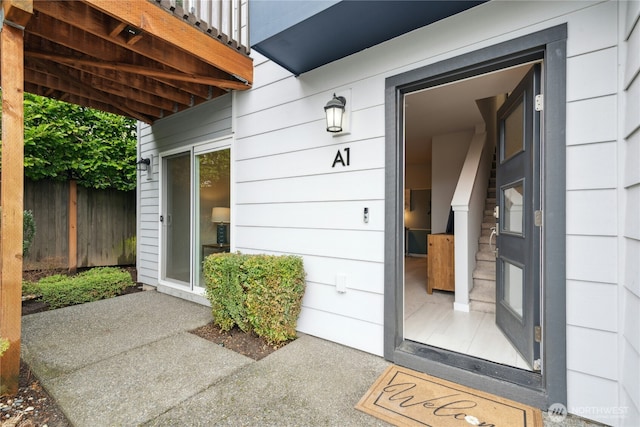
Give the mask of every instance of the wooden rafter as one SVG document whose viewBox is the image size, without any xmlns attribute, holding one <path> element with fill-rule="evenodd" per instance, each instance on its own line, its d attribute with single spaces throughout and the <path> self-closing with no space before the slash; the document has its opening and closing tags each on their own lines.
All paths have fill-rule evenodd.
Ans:
<svg viewBox="0 0 640 427">
<path fill-rule="evenodd" d="M 131 65 L 126 63 L 104 62 L 100 61 L 66 57 L 39 52 L 28 51 L 24 53 L 27 58 L 35 58 L 48 60 L 56 63 L 68 65 L 77 68 L 89 67 L 123 72 L 151 77 L 155 78 L 215 86 L 225 89 L 243 89 L 247 86 L 242 82 L 209 77 L 205 75 L 196 75 L 177 72 L 173 72 L 151 69 L 145 66 Z"/>
<path fill-rule="evenodd" d="M 54 97 L 129 116 L 149 123 L 234 90 L 247 90 L 252 83 L 252 63 L 249 57 L 217 39 L 215 28 L 209 33 L 187 21 L 178 18 L 158 5 L 157 0 L 80 0 L 50 1 L 35 0 L 33 5 L 34 16 L 25 27 L 24 45 L 25 53 L 25 86 L 29 91 L 38 90 L 37 94 Z"/>
</svg>

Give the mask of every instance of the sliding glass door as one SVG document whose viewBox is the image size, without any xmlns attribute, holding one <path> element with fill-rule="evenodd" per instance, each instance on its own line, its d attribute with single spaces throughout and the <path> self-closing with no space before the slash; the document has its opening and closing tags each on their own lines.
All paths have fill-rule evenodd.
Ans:
<svg viewBox="0 0 640 427">
<path fill-rule="evenodd" d="M 203 268 L 204 258 L 213 253 L 229 252 L 231 247 L 231 159 L 230 138 L 221 141 L 190 147 L 188 151 L 168 153 L 161 156 L 162 173 L 162 199 L 160 216 L 162 237 L 161 252 L 161 282 L 166 285 L 191 291 L 202 293 L 204 285 Z"/>
<path fill-rule="evenodd" d="M 191 223 L 190 198 L 191 176 L 191 159 L 190 152 L 186 152 L 163 158 L 164 173 L 163 177 L 165 192 L 163 212 L 161 216 L 161 221 L 164 237 L 164 279 L 183 286 L 190 286 L 191 271 L 190 266 L 190 235 Z"/>
<path fill-rule="evenodd" d="M 226 148 L 196 155 L 196 174 L 197 178 L 196 199 L 196 230 L 195 255 L 198 275 L 195 286 L 204 287 L 204 283 L 202 266 L 205 257 L 213 253 L 228 252 L 231 244 L 229 231 L 231 198 L 230 189 L 230 149 Z"/>
</svg>

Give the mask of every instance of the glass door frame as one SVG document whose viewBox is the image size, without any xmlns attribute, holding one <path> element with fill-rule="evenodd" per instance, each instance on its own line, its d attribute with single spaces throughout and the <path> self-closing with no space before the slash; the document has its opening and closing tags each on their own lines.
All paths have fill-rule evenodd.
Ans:
<svg viewBox="0 0 640 427">
<path fill-rule="evenodd" d="M 196 265 L 198 258 L 196 250 L 198 250 L 199 240 L 196 236 L 197 232 L 196 225 L 198 211 L 197 190 L 195 184 L 197 176 L 196 157 L 200 155 L 220 150 L 230 149 L 230 190 L 231 224 L 234 224 L 234 207 L 235 201 L 233 183 L 235 182 L 233 165 L 235 160 L 233 147 L 233 135 L 228 135 L 201 143 L 188 145 L 159 153 L 159 217 L 162 218 L 159 223 L 158 258 L 159 262 L 158 269 L 158 284 L 179 291 L 201 295 L 205 295 L 205 288 L 198 285 L 199 266 Z M 165 160 L 175 155 L 189 153 L 191 170 L 189 195 L 190 201 L 190 229 L 189 258 L 190 271 L 188 284 L 166 278 L 166 242 L 167 236 L 162 220 L 165 214 L 166 192 L 167 188 L 164 182 L 166 171 Z M 229 227 L 229 238 L 232 252 L 234 249 L 234 234 L 233 227 Z"/>
<path fill-rule="evenodd" d="M 196 173 L 200 173 L 197 163 L 198 156 L 227 149 L 230 149 L 230 209 L 230 223 L 228 233 L 229 233 L 230 251 L 233 252 L 234 244 L 234 233 L 231 224 L 235 224 L 233 207 L 235 202 L 233 189 L 234 177 L 234 158 L 232 146 L 233 136 L 228 136 L 197 145 L 193 147 L 192 160 L 193 179 L 192 190 L 192 228 L 191 232 L 192 240 L 192 272 L 191 287 L 193 291 L 201 295 L 205 294 L 205 288 L 199 284 L 199 274 L 200 268 L 197 264 L 202 261 L 199 256 L 202 246 L 200 239 L 200 231 L 196 229 L 199 219 L 197 216 L 200 210 L 199 200 L 195 183 L 197 178 Z"/>
<path fill-rule="evenodd" d="M 164 223 L 168 220 L 166 211 L 167 195 L 167 186 L 165 182 L 167 171 L 166 161 L 172 157 L 183 154 L 189 154 L 191 172 L 189 181 L 190 191 L 193 185 L 193 156 L 191 147 L 182 147 L 160 153 L 159 158 L 159 241 L 158 250 L 159 254 L 158 283 L 182 291 L 190 291 L 192 288 L 192 279 L 193 275 L 192 268 L 192 251 L 193 245 L 191 229 L 193 229 L 192 214 L 190 212 L 190 223 L 189 227 L 190 233 L 189 246 L 190 250 L 189 257 L 189 263 L 190 269 L 189 278 L 189 282 L 176 281 L 166 277 L 167 261 L 167 231 Z M 193 206 L 192 190 L 190 192 L 190 206 Z"/>
</svg>

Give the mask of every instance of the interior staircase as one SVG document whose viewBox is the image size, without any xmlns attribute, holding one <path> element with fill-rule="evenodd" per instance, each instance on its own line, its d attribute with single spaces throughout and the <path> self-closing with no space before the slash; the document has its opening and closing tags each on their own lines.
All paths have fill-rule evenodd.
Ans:
<svg viewBox="0 0 640 427">
<path fill-rule="evenodd" d="M 481 233 L 479 240 L 478 250 L 476 254 L 476 266 L 473 272 L 473 288 L 470 293 L 470 310 L 477 311 L 495 313 L 496 277 L 496 260 L 494 252 L 489 248 L 489 240 L 491 232 L 491 228 L 496 226 L 496 221 L 493 215 L 496 204 L 496 159 L 494 154 L 484 211 Z M 495 238 L 494 236 L 493 246 L 495 249 Z"/>
</svg>

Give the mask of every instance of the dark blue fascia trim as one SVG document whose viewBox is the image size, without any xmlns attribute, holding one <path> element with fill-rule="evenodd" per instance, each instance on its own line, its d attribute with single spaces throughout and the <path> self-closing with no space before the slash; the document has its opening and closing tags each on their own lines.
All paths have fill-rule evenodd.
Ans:
<svg viewBox="0 0 640 427">
<path fill-rule="evenodd" d="M 343 0 L 270 36 L 256 42 L 252 48 L 296 75 L 306 72 L 406 33 L 464 11 L 485 2 L 487 0 L 461 1 L 447 1 L 365 0 L 359 1 Z M 264 31 L 259 31 L 266 21 L 277 17 L 270 18 L 261 4 L 259 15 L 252 15 L 251 27 L 257 27 L 252 31 L 265 37 Z"/>
</svg>

